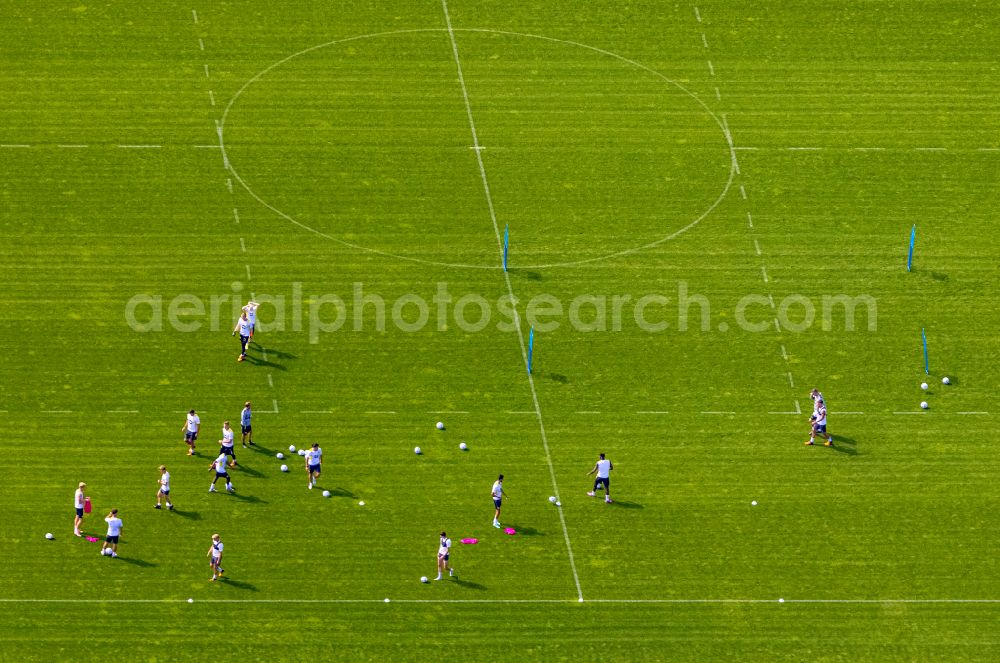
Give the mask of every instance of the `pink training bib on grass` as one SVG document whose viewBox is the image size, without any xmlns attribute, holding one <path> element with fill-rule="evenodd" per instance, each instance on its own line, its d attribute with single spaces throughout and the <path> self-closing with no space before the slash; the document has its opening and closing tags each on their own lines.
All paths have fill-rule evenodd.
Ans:
<svg viewBox="0 0 1000 663">
<path fill-rule="evenodd" d="M 96 537 L 86 536 L 86 540 L 90 542 L 98 542 L 100 539 Z"/>
<path fill-rule="evenodd" d="M 514 535 L 516 534 L 516 530 L 514 528 L 510 527 L 506 527 L 504 530 L 507 535 Z"/>
<path fill-rule="evenodd" d="M 463 538 L 465 539 L 461 539 L 461 543 L 466 544 L 474 544 L 478 543 L 478 539 L 474 538 Z"/>
</svg>

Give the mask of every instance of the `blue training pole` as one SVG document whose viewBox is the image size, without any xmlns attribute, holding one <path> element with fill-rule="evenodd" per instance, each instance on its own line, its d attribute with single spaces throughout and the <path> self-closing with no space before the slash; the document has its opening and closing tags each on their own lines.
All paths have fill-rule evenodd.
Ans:
<svg viewBox="0 0 1000 663">
<path fill-rule="evenodd" d="M 915 244 L 916 228 L 915 223 L 911 230 L 911 235 L 910 240 L 908 257 L 907 262 L 907 271 L 911 271 L 912 262 Z"/>
<path fill-rule="evenodd" d="M 533 351 L 534 331 L 531 327 L 529 334 L 529 338 L 527 356 L 527 366 L 529 374 L 532 373 L 532 359 Z"/>
<path fill-rule="evenodd" d="M 507 265 L 508 251 L 509 239 L 508 234 L 509 226 L 505 225 L 504 239 L 503 246 L 503 267 L 504 271 L 507 271 Z"/>
<path fill-rule="evenodd" d="M 923 348 L 925 364 L 925 374 L 929 374 L 929 359 L 927 341 L 925 331 L 922 327 L 922 334 Z"/>
</svg>

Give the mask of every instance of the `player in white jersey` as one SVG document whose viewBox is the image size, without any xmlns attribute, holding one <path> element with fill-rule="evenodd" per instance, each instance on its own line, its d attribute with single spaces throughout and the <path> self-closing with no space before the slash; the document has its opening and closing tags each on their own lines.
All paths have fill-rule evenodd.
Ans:
<svg viewBox="0 0 1000 663">
<path fill-rule="evenodd" d="M 207 554 L 210 558 L 210 565 L 213 571 L 213 576 L 209 579 L 213 582 L 224 574 L 224 570 L 221 566 L 221 561 L 223 553 L 224 545 L 221 541 L 220 536 L 218 533 L 212 535 L 212 544 Z"/>
<path fill-rule="evenodd" d="M 222 438 L 219 442 L 220 446 L 220 453 L 228 456 L 232 459 L 228 467 L 237 467 L 237 462 L 235 457 L 234 432 L 230 426 L 229 420 L 228 420 L 223 423 Z"/>
<path fill-rule="evenodd" d="M 156 496 L 156 502 L 155 509 L 161 509 L 161 498 L 165 498 L 168 510 L 173 510 L 174 507 L 170 499 L 170 475 L 165 465 L 159 466 L 160 476 L 158 483 L 158 490 Z"/>
<path fill-rule="evenodd" d="M 250 300 L 246 305 L 242 307 L 242 311 L 246 313 L 247 317 L 251 324 L 250 331 L 250 340 L 252 340 L 256 329 L 256 320 L 257 310 L 259 306 L 257 302 Z"/>
<path fill-rule="evenodd" d="M 605 492 L 605 503 L 612 503 L 610 496 L 610 472 L 613 468 L 611 461 L 606 458 L 606 453 L 599 453 L 599 459 L 592 470 L 586 474 L 589 476 L 596 473 L 596 477 L 593 490 L 587 493 L 588 496 L 594 497 L 602 485 Z"/>
<path fill-rule="evenodd" d="M 314 487 L 321 473 L 322 451 L 318 443 L 314 443 L 311 449 L 307 450 L 304 456 L 305 460 L 305 467 L 307 470 L 309 482 L 308 487 L 310 490 Z"/>
<path fill-rule="evenodd" d="M 100 553 L 102 556 L 107 555 L 117 558 L 117 549 L 120 535 L 123 528 L 122 520 L 118 516 L 118 509 L 113 509 L 105 519 L 108 525 L 108 530 L 105 542 L 102 545 Z"/>
<path fill-rule="evenodd" d="M 832 436 L 827 431 L 827 411 L 825 402 L 821 398 L 814 400 L 814 410 L 810 420 L 811 431 L 809 440 L 804 445 L 809 446 L 814 445 L 816 435 L 819 434 L 825 438 L 824 446 L 833 447 L 833 441 Z"/>
<path fill-rule="evenodd" d="M 247 401 L 241 413 L 241 424 L 242 444 L 244 448 L 254 445 L 252 438 L 252 428 L 251 421 L 252 415 L 251 402 Z"/>
<path fill-rule="evenodd" d="M 186 421 L 181 430 L 184 434 L 185 443 L 189 446 L 188 456 L 192 456 L 195 452 L 195 445 L 200 429 L 200 419 L 193 408 L 186 416 Z"/>
<path fill-rule="evenodd" d="M 234 337 L 238 331 L 241 343 L 241 353 L 238 357 L 238 361 L 244 361 L 247 354 L 247 347 L 253 332 L 253 325 L 249 319 L 247 312 L 243 311 L 233 330 Z"/>
<path fill-rule="evenodd" d="M 232 493 L 234 492 L 230 477 L 227 471 L 226 455 L 220 452 L 220 455 L 214 460 L 210 466 L 210 471 L 214 470 L 216 474 L 210 487 L 209 493 L 216 492 L 215 487 L 215 483 L 220 479 L 225 479 L 227 492 Z"/>
<path fill-rule="evenodd" d="M 85 508 L 85 492 L 86 484 L 83 482 L 79 482 L 78 488 L 75 492 L 74 501 L 75 514 L 74 525 L 74 534 L 78 537 L 83 537 L 79 529 L 82 525 Z"/>
<path fill-rule="evenodd" d="M 504 475 L 500 474 L 497 481 L 495 481 L 492 487 L 491 494 L 495 507 L 495 514 L 493 522 L 493 526 L 497 528 L 501 528 L 499 521 L 499 517 L 502 505 L 502 501 L 507 495 L 503 487 Z"/>
<path fill-rule="evenodd" d="M 437 558 L 437 565 L 438 573 L 435 580 L 441 580 L 443 571 L 448 570 L 450 576 L 454 576 L 454 571 L 450 564 L 450 549 L 452 544 L 451 539 L 447 537 L 446 532 L 442 531 L 440 536 L 439 548 Z"/>
</svg>

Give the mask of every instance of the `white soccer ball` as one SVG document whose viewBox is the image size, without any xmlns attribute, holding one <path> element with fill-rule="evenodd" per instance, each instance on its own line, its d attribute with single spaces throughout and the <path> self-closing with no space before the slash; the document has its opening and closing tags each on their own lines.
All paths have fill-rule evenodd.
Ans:
<svg viewBox="0 0 1000 663">
<path fill-rule="evenodd" d="M 466 451 L 468 448 L 466 443 L 465 442 L 461 442 L 459 446 L 460 450 Z"/>
<path fill-rule="evenodd" d="M 752 506 L 756 506 L 758 504 L 756 500 L 753 500 L 751 503 Z"/>
<path fill-rule="evenodd" d="M 54 539 L 54 535 L 51 533 L 46 533 L 45 536 L 46 539 L 50 540 Z"/>
<path fill-rule="evenodd" d="M 929 404 L 925 401 L 924 401 L 920 403 L 920 407 L 925 410 L 929 408 Z"/>
<path fill-rule="evenodd" d="M 556 503 L 557 500 L 555 496 L 550 496 L 548 499 L 550 503 Z"/>
<path fill-rule="evenodd" d="M 297 453 L 300 456 L 304 456 L 306 455 L 306 451 L 303 449 L 299 449 Z"/>
<path fill-rule="evenodd" d="M 365 502 L 362 500 L 363 501 L 359 501 L 358 505 L 361 506 L 365 506 Z"/>
<path fill-rule="evenodd" d="M 928 383 L 925 382 L 920 384 L 921 389 L 926 391 L 929 387 Z"/>
<path fill-rule="evenodd" d="M 284 464 L 282 464 L 280 468 L 281 471 L 284 472 L 288 472 L 288 466 Z"/>
<path fill-rule="evenodd" d="M 414 448 L 414 452 L 415 454 L 420 455 L 422 452 L 420 447 L 418 446 Z"/>
<path fill-rule="evenodd" d="M 332 495 L 331 494 L 329 490 L 324 490 L 322 494 L 324 495 L 322 496 L 328 498 Z"/>
<path fill-rule="evenodd" d="M 554 504 L 558 507 L 561 507 L 561 503 L 562 502 L 558 501 Z"/>
<path fill-rule="evenodd" d="M 194 602 L 193 598 L 188 598 L 187 601 L 188 603 L 192 603 Z"/>
<path fill-rule="evenodd" d="M 950 378 L 946 376 L 942 378 L 942 383 L 946 385 L 950 385 L 951 383 Z"/>
<path fill-rule="evenodd" d="M 285 457 L 283 453 L 279 452 L 276 454 L 276 458 L 280 460 L 285 458 L 283 457 Z"/>
<path fill-rule="evenodd" d="M 444 430 L 445 427 L 443 423 L 443 422 L 437 422 L 436 424 L 436 428 L 439 430 Z"/>
<path fill-rule="evenodd" d="M 290 453 L 291 452 L 294 453 L 296 452 L 296 448 L 294 445 L 290 445 L 288 449 Z"/>
<path fill-rule="evenodd" d="M 426 576 L 422 576 L 419 580 L 423 583 L 428 583 L 429 581 L 427 577 Z"/>
</svg>

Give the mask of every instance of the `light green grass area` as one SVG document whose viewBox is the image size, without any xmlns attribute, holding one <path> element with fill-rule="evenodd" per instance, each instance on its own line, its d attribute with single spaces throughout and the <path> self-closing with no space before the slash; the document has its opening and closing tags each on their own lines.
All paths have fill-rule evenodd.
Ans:
<svg viewBox="0 0 1000 663">
<path fill-rule="evenodd" d="M 449 32 L 442 3 L 84 3 L 0 3 L 0 308 L 0 423 L 6 432 L 0 459 L 1 659 L 181 660 L 487 658 L 509 660 L 995 660 L 1000 654 L 996 516 L 997 240 L 1000 9 L 981 3 L 800 2 L 679 4 L 448 2 Z M 243 401 L 253 401 L 256 449 L 237 448 L 236 495 L 207 493 L 222 420 L 237 426 Z M 126 527 L 118 561 L 98 557 L 99 545 L 71 536 L 72 496 L 83 480 L 95 505 L 84 532 L 101 537 L 107 510 L 119 508 Z M 243 364 L 231 331 L 237 309 L 252 294 L 263 301 L 262 329 Z M 835 448 L 804 448 L 813 386 L 828 398 Z M 587 496 L 590 470 L 602 450 L 613 460 L 614 505 Z M 307 490 L 302 460 L 287 449 L 315 442 L 326 452 L 320 490 Z M 430 582 L 440 530 L 452 536 L 458 581 Z M 501 471 L 510 494 L 501 519 L 516 535 L 493 529 L 489 486 Z M 204 424 L 196 458 L 187 457 L 179 428 L 193 406 Z M 227 578 L 212 584 L 205 554 L 216 531 L 225 543 Z M 171 470 L 175 513 L 152 509 L 161 462 Z M 851 326 L 841 305 L 823 321 L 825 297 L 866 297 Z M 522 353 L 530 324 L 537 326 L 531 379 Z M 646 321 L 669 325 L 653 332 L 636 322 L 636 303 L 646 296 Z M 510 227 L 510 270 L 503 274 L 498 239 Z M 919 229 L 913 272 L 904 269 L 912 225 Z M 923 372 L 921 328 L 929 339 L 931 375 Z"/>
</svg>

